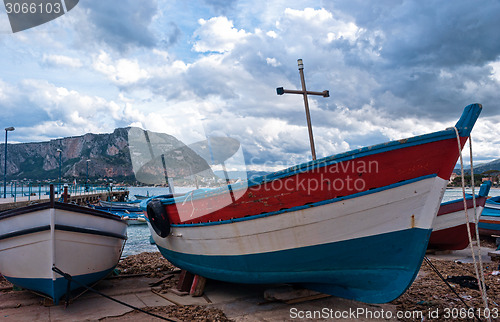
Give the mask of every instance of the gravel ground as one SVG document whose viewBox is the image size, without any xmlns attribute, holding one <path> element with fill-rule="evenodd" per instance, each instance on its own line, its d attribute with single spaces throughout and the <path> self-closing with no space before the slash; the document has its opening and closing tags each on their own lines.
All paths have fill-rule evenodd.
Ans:
<svg viewBox="0 0 500 322">
<path fill-rule="evenodd" d="M 418 277 L 406 293 L 391 303 L 397 306 L 398 311 L 420 311 L 425 316 L 429 316 L 430 312 L 439 312 L 439 318 L 432 321 L 456 321 L 461 319 L 456 314 L 468 314 L 468 309 L 459 297 L 470 307 L 475 309 L 484 307 L 480 292 L 471 288 L 454 283 L 449 283 L 459 296 L 455 295 L 451 290 L 432 269 L 425 260 L 421 267 Z M 120 267 L 124 267 L 123 274 L 148 273 L 155 277 L 161 277 L 176 268 L 170 264 L 158 253 L 143 253 L 138 255 L 130 256 L 120 263 Z M 201 320 L 197 320 L 198 313 L 203 307 L 179 307 L 171 306 L 163 308 L 154 308 L 155 312 L 160 312 L 168 316 L 174 316 L 186 321 L 229 321 L 221 311 L 207 308 L 209 311 L 200 315 Z M 494 271 L 499 271 L 499 262 L 484 264 L 485 281 L 488 288 L 489 309 L 494 313 L 500 304 L 500 275 L 492 275 Z M 455 276 L 475 276 L 474 264 L 432 259 L 431 262 L 444 278 Z M 162 284 L 162 292 L 166 292 L 168 288 L 175 287 L 178 279 L 178 273 Z M 494 242 L 487 240 L 481 242 L 483 246 L 495 247 Z M 408 318 L 401 321 L 415 321 L 415 319 Z M 500 322 L 500 310 L 497 318 Z M 445 319 L 445 315 L 450 315 L 449 319 Z M 212 319 L 204 320 L 208 316 Z"/>
<path fill-rule="evenodd" d="M 425 260 L 417 278 L 405 294 L 392 302 L 401 311 L 421 311 L 427 317 L 432 312 L 439 312 L 439 318 L 431 321 L 448 321 L 467 320 L 460 318 L 460 314 L 467 314 L 462 316 L 468 317 L 469 311 L 460 298 L 470 307 L 477 309 L 484 307 L 479 291 L 466 286 L 462 286 L 455 282 L 449 283 L 458 295 L 458 296 L 441 280 Z M 171 274 L 176 268 L 163 258 L 159 252 L 145 253 L 130 256 L 121 260 L 117 267 L 122 275 L 139 274 L 144 274 L 150 277 L 157 278 L 168 276 L 173 276 L 163 281 L 160 292 L 165 292 L 169 289 L 176 286 L 179 274 Z M 208 306 L 172 306 L 149 308 L 150 312 L 181 321 L 230 321 L 221 310 Z M 492 313 L 498 312 L 498 318 L 492 320 L 500 321 L 500 275 L 496 275 L 496 271 L 500 271 L 499 262 L 484 264 L 485 281 L 488 288 L 488 295 L 489 307 Z M 445 278 L 455 276 L 475 276 L 474 264 L 432 259 L 431 262 Z M 0 290 L 11 285 L 0 274 Z M 486 240 L 481 242 L 483 246 L 495 247 L 494 242 L 490 240 Z M 409 318 L 401 321 L 416 321 Z M 450 318 L 444 318 L 447 312 Z"/>
<path fill-rule="evenodd" d="M 147 252 L 129 256 L 120 261 L 117 267 L 122 275 L 145 274 L 149 277 L 156 278 L 171 276 L 171 278 L 165 279 L 160 286 L 161 288 L 160 293 L 166 293 L 168 289 L 176 286 L 178 281 L 179 274 L 169 274 L 171 272 L 178 269 L 167 261 L 159 252 Z M 209 321 L 221 321 L 219 322 L 231 321 L 220 309 L 208 306 L 199 306 L 195 305 L 181 306 L 172 305 L 161 307 L 151 307 L 146 311 L 171 319 L 181 321 L 198 321 L 202 322 Z M 101 321 L 112 321 L 115 319 L 105 319 Z M 141 315 L 141 322 L 145 316 Z M 120 317 L 119 320 L 125 319 Z"/>
<path fill-rule="evenodd" d="M 449 321 L 466 320 L 473 315 L 473 310 L 480 314 L 479 318 L 484 319 L 484 306 L 480 291 L 470 287 L 478 282 L 462 286 L 457 279 L 449 283 L 458 296 L 446 284 L 424 259 L 417 278 L 408 290 L 402 296 L 390 303 L 397 305 L 398 310 L 423 312 L 425 316 L 429 316 L 429 312 L 433 312 L 438 318 L 432 321 Z M 492 321 L 500 321 L 500 274 L 500 262 L 492 262 L 483 264 L 483 268 L 488 298 L 488 306 L 491 311 Z M 455 276 L 468 276 L 476 278 L 474 263 L 463 263 L 455 261 L 431 259 L 431 262 L 445 279 Z M 490 239 L 481 239 L 481 247 L 496 248 L 494 240 Z M 413 319 L 402 319 L 402 321 L 413 321 Z"/>
</svg>

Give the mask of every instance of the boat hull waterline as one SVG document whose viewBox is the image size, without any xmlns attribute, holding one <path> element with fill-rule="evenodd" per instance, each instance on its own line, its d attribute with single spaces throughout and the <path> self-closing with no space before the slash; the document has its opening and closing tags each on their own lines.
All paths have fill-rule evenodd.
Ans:
<svg viewBox="0 0 500 322">
<path fill-rule="evenodd" d="M 164 232 L 158 224 L 156 211 L 148 211 L 150 229 L 155 242 L 164 257 L 177 266 L 202 276 L 225 281 L 243 283 L 297 283 L 311 289 L 346 298 L 372 303 L 388 302 L 400 296 L 412 283 L 420 267 L 432 229 L 432 224 L 437 212 L 449 178 L 459 155 L 455 129 L 448 130 L 356 150 L 306 163 L 253 180 L 244 185 L 238 184 L 211 191 L 194 192 L 185 196 L 160 200 L 163 209 L 168 216 L 168 235 L 161 237 Z M 468 105 L 456 126 L 463 147 L 481 110 L 480 104 Z M 353 190 L 332 188 L 337 179 L 346 183 L 362 177 L 363 185 Z M 348 166 L 353 163 L 366 165 L 377 164 L 375 173 Z M 306 188 L 313 178 L 320 188 L 312 191 Z M 229 196 L 234 200 L 227 205 Z M 344 171 L 331 171 L 340 167 Z"/>
</svg>

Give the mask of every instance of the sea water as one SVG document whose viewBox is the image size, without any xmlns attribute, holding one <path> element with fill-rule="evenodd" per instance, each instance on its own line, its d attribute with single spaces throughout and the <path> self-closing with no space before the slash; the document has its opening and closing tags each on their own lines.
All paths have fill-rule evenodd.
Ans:
<svg viewBox="0 0 500 322">
<path fill-rule="evenodd" d="M 144 252 L 158 252 L 156 245 L 150 243 L 150 238 L 151 234 L 147 225 L 130 225 L 127 230 L 128 238 L 123 252 L 123 256 L 127 256 L 137 254 Z M 129 187 L 128 189 L 131 200 L 135 199 L 134 195 L 147 195 L 152 196 L 157 195 L 168 194 L 168 188 L 148 187 Z M 462 188 L 450 188 L 445 191 L 443 202 L 452 200 L 462 198 Z M 500 196 L 500 189 L 496 188 L 492 188 L 490 191 L 489 196 Z M 176 192 L 181 193 L 193 190 L 195 188 L 184 187 L 176 188 Z M 470 193 L 473 191 L 470 188 L 466 189 L 466 193 Z M 479 194 L 479 188 L 475 188 L 475 193 Z"/>
<path fill-rule="evenodd" d="M 127 229 L 127 234 L 128 238 L 125 245 L 122 255 L 124 257 L 137 254 L 144 252 L 157 252 L 158 248 L 150 242 L 151 233 L 147 225 L 129 225 Z M 168 194 L 169 192 L 168 188 L 162 187 L 128 187 L 130 200 L 135 200 L 135 195 L 147 195 L 151 196 Z M 176 193 L 181 193 L 188 192 L 195 189 L 190 187 L 180 187 L 175 190 Z"/>
</svg>

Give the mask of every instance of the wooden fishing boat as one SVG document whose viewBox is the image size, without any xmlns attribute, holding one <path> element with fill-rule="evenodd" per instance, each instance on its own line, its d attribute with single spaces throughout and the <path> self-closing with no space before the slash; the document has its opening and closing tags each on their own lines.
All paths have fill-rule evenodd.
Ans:
<svg viewBox="0 0 500 322">
<path fill-rule="evenodd" d="M 119 261 L 124 244 L 127 238 L 126 233 L 127 224 L 115 215 L 85 207 L 70 204 L 55 202 L 53 193 L 49 202 L 33 205 L 6 211 L 0 213 L 0 271 L 4 277 L 14 285 L 40 293 L 51 298 L 57 304 L 62 296 L 68 292 L 68 284 L 66 279 L 52 270 L 53 266 L 72 276 L 75 282 L 69 283 L 70 291 L 81 287 L 77 282 L 88 285 L 100 280 L 108 275 L 115 267 Z"/>
<path fill-rule="evenodd" d="M 433 224 L 433 230 L 429 242 L 428 248 L 439 250 L 460 250 L 466 248 L 469 244 L 469 237 L 467 229 L 467 222 L 473 237 L 475 234 L 475 215 L 479 218 L 484 208 L 485 203 L 491 187 L 491 181 L 487 181 L 481 185 L 479 193 L 475 198 L 476 210 L 474 210 L 474 203 L 472 195 L 466 195 L 466 202 L 468 222 L 465 215 L 464 202 L 463 198 L 453 200 L 441 203 L 437 216 Z"/>
<path fill-rule="evenodd" d="M 400 296 L 412 283 L 421 265 L 432 229 L 432 223 L 436 215 L 450 176 L 459 156 L 458 145 L 464 145 L 481 110 L 481 105 L 473 104 L 466 107 L 455 128 L 359 149 L 308 162 L 258 178 L 225 186 L 209 191 L 194 191 L 181 197 L 151 200 L 147 205 L 148 222 L 154 240 L 164 257 L 178 267 L 208 278 L 237 283 L 295 283 L 311 289 L 341 297 L 372 303 L 388 302 Z"/>
<path fill-rule="evenodd" d="M 490 198 L 486 201 L 485 206 L 480 218 L 478 225 L 479 233 L 486 236 L 496 235 L 500 235 L 500 196 Z"/>
</svg>

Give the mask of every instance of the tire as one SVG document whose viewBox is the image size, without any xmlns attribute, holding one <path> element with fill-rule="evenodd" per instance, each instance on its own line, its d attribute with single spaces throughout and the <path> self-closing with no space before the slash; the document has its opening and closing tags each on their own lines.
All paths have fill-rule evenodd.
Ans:
<svg viewBox="0 0 500 322">
<path fill-rule="evenodd" d="M 154 230 L 159 236 L 163 238 L 167 237 L 170 233 L 171 228 L 170 225 L 170 221 L 164 205 L 162 205 L 161 201 L 156 199 L 152 199 L 147 205 L 147 213 L 150 223 Z"/>
</svg>

